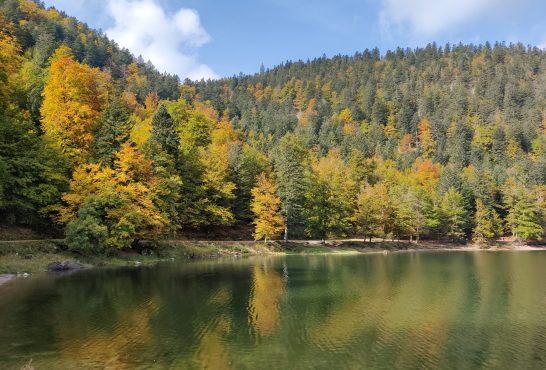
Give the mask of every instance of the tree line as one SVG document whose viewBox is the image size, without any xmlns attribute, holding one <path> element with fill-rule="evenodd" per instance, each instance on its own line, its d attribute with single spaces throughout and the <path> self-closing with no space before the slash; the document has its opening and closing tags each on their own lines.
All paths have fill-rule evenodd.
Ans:
<svg viewBox="0 0 546 370">
<path fill-rule="evenodd" d="M 27 225 L 38 229 L 61 228 L 70 248 L 97 251 L 131 247 L 137 240 L 171 237 L 190 229 L 204 230 L 237 224 L 254 225 L 255 239 L 290 238 L 324 238 L 358 236 L 367 238 L 473 240 L 483 243 L 508 234 L 520 240 L 541 240 L 544 234 L 546 199 L 546 56 L 542 50 L 520 45 L 464 45 L 397 50 L 381 56 L 376 49 L 347 57 L 321 58 L 306 62 L 290 62 L 257 74 L 210 81 L 184 82 L 162 75 L 74 19 L 29 0 L 5 0 L 0 3 L 0 201 L 0 222 L 5 225 Z M 53 30 L 47 39 L 34 33 L 36 28 Z M 99 63 L 87 55 L 104 55 Z"/>
</svg>

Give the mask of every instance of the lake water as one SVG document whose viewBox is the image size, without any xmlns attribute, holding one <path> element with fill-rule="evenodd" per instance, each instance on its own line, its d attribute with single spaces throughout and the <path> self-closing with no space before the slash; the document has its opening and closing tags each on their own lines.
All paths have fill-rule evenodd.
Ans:
<svg viewBox="0 0 546 370">
<path fill-rule="evenodd" d="M 331 255 L 268 257 L 163 264 L 159 266 L 111 269 L 96 269 L 69 275 L 34 278 L 12 282 L 0 287 L 0 368 L 18 369 L 30 360 L 36 369 L 76 369 L 99 368 L 122 369 L 501 369 L 546 369 L 546 251 L 523 252 L 420 252 L 360 255 Z"/>
</svg>

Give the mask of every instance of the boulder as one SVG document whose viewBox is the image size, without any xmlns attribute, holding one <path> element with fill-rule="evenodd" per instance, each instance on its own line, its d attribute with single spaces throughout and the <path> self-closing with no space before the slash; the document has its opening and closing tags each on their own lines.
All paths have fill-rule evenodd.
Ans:
<svg viewBox="0 0 546 370">
<path fill-rule="evenodd" d="M 48 271 L 68 271 L 82 269 L 83 265 L 78 261 L 72 260 L 73 261 L 56 262 L 58 261 L 54 262 L 48 264 L 47 269 L 48 267 Z"/>
<path fill-rule="evenodd" d="M 53 263 L 49 263 L 47 267 L 48 271 L 64 271 L 64 265 L 60 262 L 51 262 Z"/>
<path fill-rule="evenodd" d="M 66 261 L 65 260 L 64 265 L 67 270 L 75 270 L 82 269 L 84 266 L 78 261 L 74 260 L 72 261 Z"/>
</svg>

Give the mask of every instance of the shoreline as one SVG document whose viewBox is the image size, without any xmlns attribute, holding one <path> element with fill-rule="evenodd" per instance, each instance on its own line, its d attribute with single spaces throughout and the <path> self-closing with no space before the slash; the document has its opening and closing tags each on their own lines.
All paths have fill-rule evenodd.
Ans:
<svg viewBox="0 0 546 370">
<path fill-rule="evenodd" d="M 382 254 L 412 252 L 456 251 L 546 251 L 546 246 L 521 245 L 511 242 L 497 243 L 487 246 L 472 244 L 458 244 L 433 241 L 416 242 L 402 241 L 375 241 L 371 243 L 360 240 L 350 239 L 346 240 L 310 241 L 303 240 L 283 242 L 275 241 L 266 243 L 247 241 L 197 241 L 183 240 L 149 241 L 142 242 L 140 250 L 117 251 L 110 255 L 83 256 L 63 249 L 62 240 L 0 241 L 0 286 L 18 277 L 47 272 L 47 265 L 52 262 L 59 262 L 78 259 L 83 265 L 84 269 L 100 267 L 143 266 L 154 265 L 161 262 L 201 259 L 213 259 L 223 257 L 237 257 L 267 255 L 277 255 Z"/>
<path fill-rule="evenodd" d="M 13 274 L 0 274 L 0 286 L 1 286 L 6 283 L 7 283 L 12 280 L 17 276 Z"/>
</svg>

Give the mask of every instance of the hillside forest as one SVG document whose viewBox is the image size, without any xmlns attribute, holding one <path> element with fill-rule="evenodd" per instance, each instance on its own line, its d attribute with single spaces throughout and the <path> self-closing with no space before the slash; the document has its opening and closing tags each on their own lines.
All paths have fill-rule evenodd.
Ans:
<svg viewBox="0 0 546 370">
<path fill-rule="evenodd" d="M 314 239 L 354 237 L 418 240 L 425 239 L 484 243 L 506 235 L 521 241 L 540 241 L 544 237 L 546 202 L 546 51 L 519 44 L 448 45 L 388 51 L 368 50 L 352 55 L 284 63 L 257 73 L 206 81 L 180 81 L 178 77 L 158 72 L 151 64 L 130 54 L 105 36 L 61 12 L 31 0 L 0 0 L 0 224 L 30 227 L 44 233 L 53 231 L 63 234 L 70 249 L 97 252 L 131 247 L 136 241 L 178 237 L 189 231 L 251 225 L 256 240 L 309 238 Z"/>
</svg>

